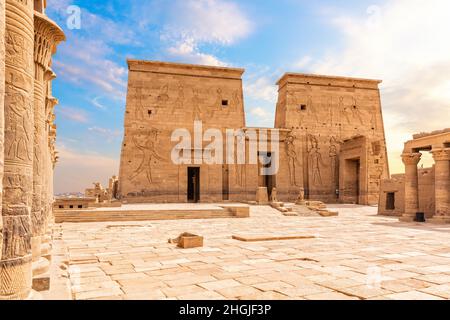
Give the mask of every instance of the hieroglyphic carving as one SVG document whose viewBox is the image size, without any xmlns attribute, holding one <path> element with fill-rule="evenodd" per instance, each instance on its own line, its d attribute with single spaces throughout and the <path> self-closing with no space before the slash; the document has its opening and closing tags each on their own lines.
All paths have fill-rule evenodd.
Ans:
<svg viewBox="0 0 450 320">
<path fill-rule="evenodd" d="M 178 86 L 178 96 L 173 107 L 172 111 L 172 115 L 178 110 L 183 110 L 185 97 L 184 92 L 184 87 L 182 83 L 181 82 Z"/>
<path fill-rule="evenodd" d="M 158 136 L 160 132 L 156 129 L 151 129 L 149 133 L 143 131 L 133 136 L 132 140 L 135 148 L 141 152 L 142 158 L 141 162 L 137 168 L 131 176 L 131 180 L 133 180 L 137 177 L 144 173 L 149 183 L 153 184 L 154 182 L 152 174 L 152 167 L 155 163 L 154 164 L 155 160 L 164 161 L 164 158 L 157 153 L 157 148 Z"/>
<path fill-rule="evenodd" d="M 22 92 L 17 91 L 10 87 L 10 90 L 7 92 L 5 102 L 9 107 L 5 120 L 6 128 L 5 134 L 12 137 L 6 139 L 5 146 L 5 158 L 12 160 L 32 161 L 32 153 L 30 148 L 31 136 L 30 127 L 29 123 L 32 118 L 29 98 Z"/>
<path fill-rule="evenodd" d="M 135 93 L 134 98 L 136 99 L 135 114 L 135 118 L 136 120 L 140 120 L 144 119 L 144 107 L 142 99 L 142 87 L 136 87 L 135 89 Z"/>
<path fill-rule="evenodd" d="M 160 92 L 157 98 L 158 103 L 158 107 L 165 107 L 169 101 L 170 100 L 169 95 L 169 87 L 168 85 L 164 85 L 160 90 Z"/>
<path fill-rule="evenodd" d="M 33 45 L 30 41 L 26 40 L 24 36 L 11 30 L 6 30 L 6 55 L 8 63 L 10 63 L 19 66 L 25 70 L 28 70 L 32 66 L 31 64 L 33 60 L 33 51 L 29 48 L 33 49 Z"/>
<path fill-rule="evenodd" d="M 295 143 L 296 137 L 291 133 L 289 133 L 286 138 L 285 143 L 286 153 L 288 161 L 289 175 L 290 186 L 297 186 L 296 176 L 297 156 Z"/>
</svg>

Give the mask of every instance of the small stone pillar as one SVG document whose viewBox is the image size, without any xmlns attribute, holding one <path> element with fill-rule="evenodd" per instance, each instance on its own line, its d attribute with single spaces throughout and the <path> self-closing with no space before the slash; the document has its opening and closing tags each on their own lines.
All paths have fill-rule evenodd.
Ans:
<svg viewBox="0 0 450 320">
<path fill-rule="evenodd" d="M 421 157 L 421 153 L 403 153 L 402 156 L 402 160 L 405 165 L 405 210 L 404 214 L 400 217 L 399 221 L 409 222 L 414 221 L 416 214 L 419 210 L 418 193 L 418 171 L 417 166 L 419 162 Z"/>
<path fill-rule="evenodd" d="M 256 197 L 256 202 L 259 204 L 269 204 L 268 191 L 267 187 L 258 187 Z"/>
<path fill-rule="evenodd" d="M 431 219 L 427 220 L 432 223 L 450 223 L 450 148 L 432 150 L 433 157 L 435 162 L 435 215 Z"/>
<path fill-rule="evenodd" d="M 34 37 L 33 9 L 34 1 L 28 1 L 6 0 L 6 29 L 5 82 L 5 104 L 4 109 L 5 123 L 4 140 L 5 144 L 2 211 L 3 225 L 3 248 L 0 263 L 0 299 L 24 299 L 29 297 L 31 293 L 32 272 L 31 265 L 31 209 L 33 186 L 33 131 L 34 127 L 33 110 L 34 66 L 33 59 Z"/>
</svg>

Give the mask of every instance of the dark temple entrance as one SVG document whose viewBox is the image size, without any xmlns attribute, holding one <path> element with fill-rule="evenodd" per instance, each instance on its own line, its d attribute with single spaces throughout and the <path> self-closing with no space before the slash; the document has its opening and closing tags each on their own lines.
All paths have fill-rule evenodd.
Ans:
<svg viewBox="0 0 450 320">
<path fill-rule="evenodd" d="M 222 200 L 226 201 L 229 200 L 229 166 L 225 164 L 222 167 Z"/>
<path fill-rule="evenodd" d="M 188 202 L 191 202 L 196 203 L 200 201 L 200 168 L 196 167 L 188 167 L 188 171 L 187 173 L 188 175 L 187 186 Z"/>
<path fill-rule="evenodd" d="M 359 157 L 358 159 L 354 159 L 346 160 L 345 173 L 345 192 L 346 202 L 356 204 L 360 204 L 360 167 L 361 165 Z"/>
<path fill-rule="evenodd" d="M 263 163 L 259 162 L 259 186 L 262 187 L 266 187 L 267 189 L 269 201 L 271 199 L 272 193 L 273 188 L 276 187 L 276 175 L 261 174 L 261 169 L 264 168 L 268 170 L 272 165 L 272 153 L 268 152 L 258 152 L 258 153 L 260 160 L 263 159 Z"/>
</svg>

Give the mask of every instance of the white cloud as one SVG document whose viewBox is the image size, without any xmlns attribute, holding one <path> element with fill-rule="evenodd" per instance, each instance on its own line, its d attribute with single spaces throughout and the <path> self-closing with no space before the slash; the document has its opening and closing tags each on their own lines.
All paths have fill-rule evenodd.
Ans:
<svg viewBox="0 0 450 320">
<path fill-rule="evenodd" d="M 173 5 L 170 11 L 169 20 L 166 24 L 161 34 L 161 40 L 169 44 L 168 53 L 172 56 L 179 58 L 186 62 L 203 64 L 217 66 L 224 66 L 228 64 L 221 61 L 214 55 L 204 53 L 198 48 L 205 44 L 226 46 L 231 45 L 244 38 L 250 34 L 253 27 L 250 21 L 236 3 L 230 1 L 220 0 L 178 0 Z"/>
<path fill-rule="evenodd" d="M 191 39 L 197 43 L 215 43 L 225 45 L 230 45 L 247 36 L 252 31 L 252 24 L 236 3 L 230 1 L 220 0 L 178 0 L 174 4 L 170 18 L 170 22 L 166 26 L 164 36 L 171 38 Z"/>
<path fill-rule="evenodd" d="M 102 92 L 108 92 L 112 97 L 123 100 L 125 99 L 127 70 L 107 57 L 113 52 L 103 41 L 78 38 L 72 38 L 70 42 L 62 44 L 59 49 L 59 54 L 58 59 L 54 63 L 57 75 L 62 79 L 85 87 L 94 85 L 99 88 Z"/>
<path fill-rule="evenodd" d="M 59 158 L 55 171 L 55 193 L 79 192 L 83 192 L 86 188 L 91 187 L 93 182 L 101 182 L 104 186 L 112 175 L 118 175 L 119 163 L 118 158 L 101 155 L 93 153 L 79 152 L 66 147 L 62 144 L 57 147 Z"/>
<path fill-rule="evenodd" d="M 105 141 L 111 142 L 117 139 L 118 138 L 122 137 L 123 133 L 121 130 L 114 130 L 106 128 L 95 126 L 88 128 L 89 132 L 96 134 L 105 139 L 107 140 Z"/>
<path fill-rule="evenodd" d="M 293 67 L 296 69 L 303 69 L 308 67 L 313 60 L 312 57 L 309 56 L 305 56 L 301 58 L 301 59 L 294 63 Z"/>
<path fill-rule="evenodd" d="M 261 76 L 256 78 L 250 77 L 244 85 L 244 91 L 247 96 L 253 99 L 263 100 L 272 103 L 276 103 L 277 99 L 277 86 L 275 85 L 275 81 L 272 77 L 268 76 Z"/>
<path fill-rule="evenodd" d="M 195 45 L 193 41 L 186 40 L 186 41 L 180 43 L 174 46 L 168 48 L 169 55 L 182 59 L 186 63 L 200 64 L 204 65 L 215 66 L 228 66 L 225 62 L 220 61 L 217 57 L 209 54 L 201 53 Z"/>
<path fill-rule="evenodd" d="M 393 0 L 380 7 L 372 6 L 367 9 L 367 16 L 357 17 L 341 14 L 331 13 L 330 20 L 344 36 L 344 50 L 340 52 L 331 52 L 323 59 L 312 64 L 311 71 L 318 73 L 378 78 L 383 80 L 382 93 L 385 127 L 391 159 L 391 172 L 403 171 L 403 166 L 397 158 L 403 147 L 403 143 L 410 138 L 413 133 L 444 128 L 448 126 L 450 109 L 449 91 L 450 87 L 450 42 L 446 41 L 450 27 L 448 15 L 450 11 L 450 2 L 446 0 Z"/>
</svg>

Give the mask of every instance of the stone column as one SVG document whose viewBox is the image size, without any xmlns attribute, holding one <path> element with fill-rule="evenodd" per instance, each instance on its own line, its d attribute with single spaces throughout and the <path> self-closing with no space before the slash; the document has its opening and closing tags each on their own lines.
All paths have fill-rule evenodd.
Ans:
<svg viewBox="0 0 450 320">
<path fill-rule="evenodd" d="M 0 0 L 0 208 L 2 207 L 2 196 L 4 157 L 4 107 L 5 85 L 5 0 Z M 3 224 L 2 215 L 0 210 L 0 262 L 2 259 L 3 237 Z"/>
<path fill-rule="evenodd" d="M 35 11 L 34 22 L 34 33 L 35 37 L 34 56 L 35 69 L 34 90 L 34 152 L 33 175 L 33 204 L 32 208 L 33 226 L 32 251 L 33 255 L 33 287 L 39 291 L 48 289 L 49 277 L 42 274 L 48 271 L 50 263 L 49 259 L 45 259 L 43 255 L 49 257 L 49 248 L 50 244 L 48 237 L 46 237 L 47 225 L 49 221 L 49 214 L 48 201 L 46 197 L 46 184 L 51 183 L 50 179 L 46 178 L 47 173 L 45 153 L 49 152 L 46 128 L 47 112 L 47 95 L 50 81 L 54 79 L 54 72 L 50 69 L 52 54 L 56 52 L 56 47 L 65 37 L 63 31 L 51 20 L 42 13 Z"/>
<path fill-rule="evenodd" d="M 6 0 L 6 28 L 5 87 L 6 91 L 4 111 L 5 121 L 5 130 L 3 194 L 2 212 L 3 218 L 3 251 L 0 263 L 0 299 L 23 299 L 30 296 L 32 276 L 31 263 L 31 209 L 33 185 L 33 96 L 34 74 L 33 51 L 34 45 L 33 1 Z"/>
<path fill-rule="evenodd" d="M 450 148 L 446 148 L 442 149 L 433 150 L 432 152 L 435 163 L 435 215 L 427 221 L 434 223 L 450 223 Z"/>
<path fill-rule="evenodd" d="M 404 215 L 400 217 L 400 221 L 410 222 L 415 220 L 415 216 L 419 209 L 418 194 L 418 171 L 417 166 L 419 162 L 421 157 L 421 153 L 403 153 L 402 156 L 403 163 L 405 164 L 405 192 L 404 196 L 405 200 L 405 210 Z"/>
</svg>

